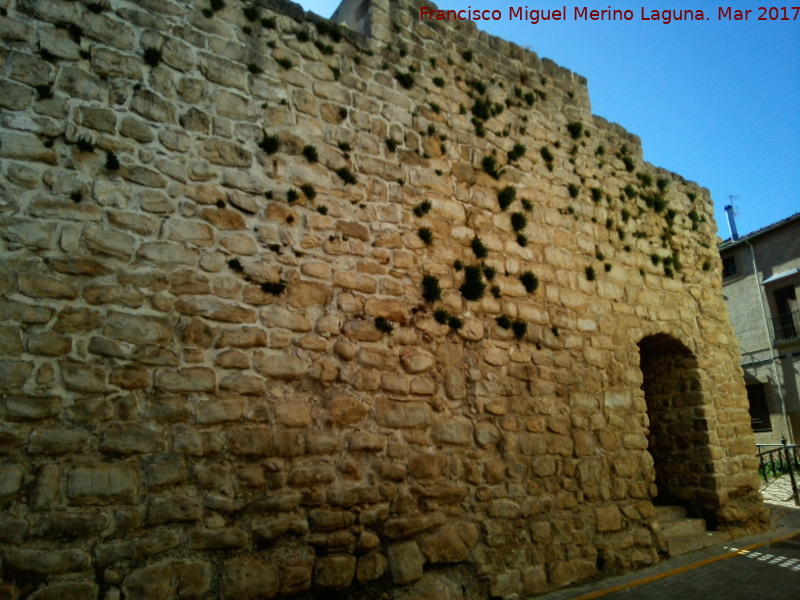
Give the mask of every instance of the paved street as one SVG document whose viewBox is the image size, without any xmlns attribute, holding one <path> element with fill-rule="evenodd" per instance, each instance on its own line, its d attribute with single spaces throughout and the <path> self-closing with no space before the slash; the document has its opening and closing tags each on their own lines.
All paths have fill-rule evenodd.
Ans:
<svg viewBox="0 0 800 600">
<path fill-rule="evenodd" d="M 800 600 L 800 508 L 794 505 L 787 477 L 774 483 L 762 487 L 762 492 L 772 513 L 775 527 L 771 532 L 732 541 L 665 561 L 656 566 L 633 573 L 538 597 L 536 600 L 588 600 L 599 598 L 606 600 L 713 600 L 721 597 L 727 600 Z"/>
</svg>

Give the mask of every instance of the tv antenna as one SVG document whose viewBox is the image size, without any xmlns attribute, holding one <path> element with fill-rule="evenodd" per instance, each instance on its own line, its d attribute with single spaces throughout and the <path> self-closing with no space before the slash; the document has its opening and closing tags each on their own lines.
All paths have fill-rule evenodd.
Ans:
<svg viewBox="0 0 800 600">
<path fill-rule="evenodd" d="M 727 197 L 730 203 L 724 207 L 731 234 L 731 240 L 737 240 L 739 237 L 734 217 L 739 215 L 733 204 L 734 200 L 738 200 L 738 195 L 729 195 Z"/>
<path fill-rule="evenodd" d="M 738 201 L 740 199 L 739 195 L 734 195 L 732 194 L 727 196 L 728 201 L 731 208 L 734 216 L 737 217 L 739 216 L 738 208 L 734 205 L 734 201 Z"/>
</svg>

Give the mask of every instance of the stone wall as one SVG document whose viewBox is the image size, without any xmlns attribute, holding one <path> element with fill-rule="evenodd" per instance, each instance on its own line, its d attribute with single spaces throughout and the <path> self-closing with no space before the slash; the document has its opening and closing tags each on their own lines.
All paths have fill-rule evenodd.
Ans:
<svg viewBox="0 0 800 600">
<path fill-rule="evenodd" d="M 341 597 L 485 599 L 524 596 L 658 561 L 662 538 L 653 516 L 659 456 L 670 456 L 670 446 L 648 438 L 650 420 L 671 418 L 691 379 L 689 424 L 706 432 L 697 453 L 705 465 L 682 464 L 678 472 L 704 471 L 682 500 L 735 534 L 764 528 L 738 351 L 720 292 L 720 268 L 708 191 L 643 161 L 639 139 L 591 114 L 585 79 L 464 23 L 419 23 L 413 2 L 376 0 L 358 6 L 371 38 L 312 17 L 291 4 L 155 0 L 0 0 L 0 158 L 0 386 L 0 505 L 1 597 L 47 599 L 264 598 L 341 593 Z M 640 363 L 640 348 L 672 356 Z"/>
</svg>

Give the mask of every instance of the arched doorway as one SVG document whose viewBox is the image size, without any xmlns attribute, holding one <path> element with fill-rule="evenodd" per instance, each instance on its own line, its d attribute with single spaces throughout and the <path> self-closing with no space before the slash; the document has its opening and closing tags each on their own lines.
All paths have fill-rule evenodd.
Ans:
<svg viewBox="0 0 800 600">
<path fill-rule="evenodd" d="M 714 479 L 711 453 L 709 447 L 709 426 L 704 406 L 697 359 L 683 343 L 668 335 L 659 334 L 643 338 L 639 343 L 640 365 L 643 376 L 643 388 L 649 420 L 649 451 L 653 458 L 656 475 L 657 494 L 653 499 L 654 504 L 662 505 L 673 504 L 684 505 L 691 516 L 713 517 Z"/>
</svg>

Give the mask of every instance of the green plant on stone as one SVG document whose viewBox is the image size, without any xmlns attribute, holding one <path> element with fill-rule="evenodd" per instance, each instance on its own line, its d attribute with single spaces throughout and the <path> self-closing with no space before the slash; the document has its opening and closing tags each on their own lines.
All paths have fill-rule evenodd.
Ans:
<svg viewBox="0 0 800 600">
<path fill-rule="evenodd" d="M 286 286 L 285 282 L 281 281 L 276 282 L 270 282 L 262 283 L 260 287 L 263 292 L 273 295 L 279 295 L 285 290 Z"/>
<path fill-rule="evenodd" d="M 530 200 L 522 198 L 521 202 L 523 209 L 527 212 L 531 212 L 533 209 L 533 205 Z"/>
<path fill-rule="evenodd" d="M 479 237 L 476 236 L 471 239 L 471 248 L 476 257 L 480 259 L 485 258 L 488 254 L 488 249 Z"/>
<path fill-rule="evenodd" d="M 580 122 L 571 122 L 567 125 L 567 129 L 572 139 L 576 140 L 580 138 L 583 132 L 583 124 Z"/>
<path fill-rule="evenodd" d="M 438 324 L 446 324 L 450 317 L 450 315 L 447 310 L 443 309 L 439 309 L 434 312 L 434 318 Z"/>
<path fill-rule="evenodd" d="M 336 170 L 337 175 L 347 184 L 354 184 L 358 181 L 356 177 L 348 167 L 342 167 Z"/>
<path fill-rule="evenodd" d="M 635 164 L 632 158 L 626 155 L 621 157 L 622 162 L 623 161 L 626 171 L 631 172 L 633 172 L 635 168 Z"/>
<path fill-rule="evenodd" d="M 499 327 L 506 330 L 511 328 L 511 321 L 507 315 L 502 315 L 494 319 Z"/>
<path fill-rule="evenodd" d="M 567 189 L 568 187 L 568 191 L 570 198 L 576 198 L 579 196 L 580 190 L 579 186 L 578 186 L 574 184 L 568 184 Z"/>
<path fill-rule="evenodd" d="M 257 21 L 259 17 L 259 12 L 257 7 L 253 5 L 246 5 L 243 9 L 243 13 L 245 17 L 248 21 L 253 22 Z"/>
<path fill-rule="evenodd" d="M 473 301 L 480 299 L 484 294 L 486 290 L 486 285 L 483 280 L 480 266 L 470 265 L 465 267 L 464 271 L 465 275 L 465 279 L 459 289 L 463 297 L 468 300 Z"/>
<path fill-rule="evenodd" d="M 483 274 L 487 281 L 493 281 L 496 276 L 496 269 L 493 267 L 485 264 L 482 266 Z"/>
<path fill-rule="evenodd" d="M 433 234 L 431 229 L 426 227 L 421 227 L 423 228 L 419 228 L 417 232 L 420 239 L 424 242 L 426 246 L 431 246 L 433 242 Z"/>
<path fill-rule="evenodd" d="M 432 303 L 441 299 L 441 295 L 442 293 L 439 281 L 435 276 L 429 275 L 424 275 L 422 283 L 423 293 L 423 299 L 427 302 Z"/>
<path fill-rule="evenodd" d="M 520 276 L 520 280 L 523 285 L 528 293 L 533 293 L 537 290 L 539 285 L 539 281 L 537 277 L 530 271 L 524 271 Z"/>
<path fill-rule="evenodd" d="M 316 192 L 314 187 L 310 184 L 304 184 L 299 187 L 307 199 L 312 200 L 316 197 Z"/>
<path fill-rule="evenodd" d="M 602 197 L 602 192 L 601 188 L 596 187 L 592 187 L 590 190 L 593 202 L 598 203 L 601 201 Z"/>
<path fill-rule="evenodd" d="M 162 51 L 154 47 L 146 47 L 143 54 L 144 60 L 146 64 L 152 67 L 156 67 L 161 62 L 162 58 Z"/>
<path fill-rule="evenodd" d="M 463 270 L 464 266 L 462 261 L 460 260 L 455 260 L 453 264 L 453 268 L 457 271 L 459 272 Z"/>
<path fill-rule="evenodd" d="M 120 167 L 120 163 L 118 158 L 113 151 L 106 151 L 106 157 L 105 166 L 107 170 L 112 171 L 117 171 Z"/>
<path fill-rule="evenodd" d="M 299 196 L 298 192 L 294 189 L 289 189 L 287 192 L 287 200 L 290 204 L 291 203 L 295 202 L 299 197 Z"/>
<path fill-rule="evenodd" d="M 323 216 L 328 214 L 328 207 L 323 205 L 319 205 L 316 209 L 319 214 L 323 215 Z"/>
<path fill-rule="evenodd" d="M 585 269 L 585 275 L 588 281 L 594 281 L 596 277 L 596 274 L 595 269 L 591 266 L 587 266 Z"/>
<path fill-rule="evenodd" d="M 395 78 L 402 87 L 406 89 L 412 89 L 414 82 L 414 76 L 409 72 L 395 72 Z"/>
<path fill-rule="evenodd" d="M 523 97 L 525 101 L 529 107 L 532 107 L 535 101 L 535 94 L 532 92 L 526 92 Z"/>
<path fill-rule="evenodd" d="M 486 155 L 482 160 L 482 166 L 483 170 L 493 178 L 499 180 L 502 174 L 502 169 L 498 168 L 497 160 L 495 156 L 491 155 Z"/>
<path fill-rule="evenodd" d="M 449 316 L 448 321 L 448 326 L 452 329 L 457 331 L 461 329 L 464 325 L 463 320 L 455 316 Z"/>
<path fill-rule="evenodd" d="M 527 236 L 521 233 L 516 236 L 516 240 L 519 246 L 524 247 L 528 246 L 528 240 Z"/>
<path fill-rule="evenodd" d="M 280 143 L 278 137 L 273 135 L 265 135 L 262 140 L 258 145 L 263 151 L 270 155 L 275 153 L 279 148 Z"/>
<path fill-rule="evenodd" d="M 525 154 L 526 150 L 526 146 L 518 143 L 514 145 L 513 149 L 507 153 L 508 161 L 513 162 L 519 160 Z"/>
<path fill-rule="evenodd" d="M 314 40 L 314 44 L 317 49 L 324 55 L 333 55 L 335 51 L 333 46 L 325 43 L 320 40 Z"/>
<path fill-rule="evenodd" d="M 527 225 L 527 219 L 524 213 L 520 212 L 514 212 L 511 216 L 511 221 L 512 227 L 515 232 L 521 232 Z"/>
<path fill-rule="evenodd" d="M 514 320 L 511 325 L 511 328 L 514 334 L 514 336 L 518 341 L 524 338 L 527 332 L 527 325 L 524 321 L 518 320 Z"/>
<path fill-rule="evenodd" d="M 512 186 L 505 186 L 498 194 L 498 200 L 501 210 L 506 210 L 514 201 L 516 197 L 516 189 Z"/>
<path fill-rule="evenodd" d="M 500 287 L 497 285 L 493 285 L 490 289 L 491 293 L 494 298 L 498 299 L 502 297 L 502 293 Z"/>
<path fill-rule="evenodd" d="M 486 99 L 482 98 L 477 98 L 471 110 L 473 116 L 482 121 L 488 120 L 492 115 L 492 107 L 491 102 Z"/>
<path fill-rule="evenodd" d="M 463 59 L 467 62 L 471 62 L 473 58 L 473 53 L 471 50 L 467 50 L 462 53 L 462 55 Z"/>
<path fill-rule="evenodd" d="M 79 151 L 87 153 L 90 153 L 94 151 L 94 144 L 90 138 L 85 136 L 77 138 L 75 144 Z"/>
<path fill-rule="evenodd" d="M 426 200 L 414 206 L 413 210 L 414 216 L 421 217 L 431 211 L 432 205 L 430 201 Z"/>
<path fill-rule="evenodd" d="M 382 316 L 380 316 L 375 318 L 374 323 L 376 328 L 380 331 L 387 334 L 391 334 L 393 330 L 393 326 L 389 320 Z"/>
<path fill-rule="evenodd" d="M 390 152 L 395 152 L 397 148 L 398 144 L 398 142 L 391 138 L 387 138 L 385 142 L 387 147 Z"/>
</svg>

